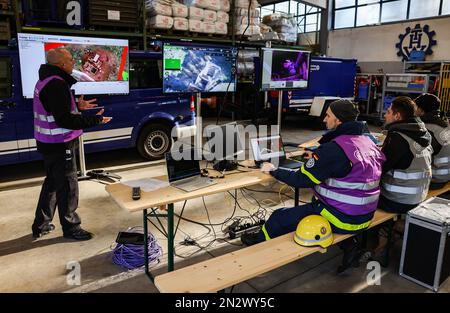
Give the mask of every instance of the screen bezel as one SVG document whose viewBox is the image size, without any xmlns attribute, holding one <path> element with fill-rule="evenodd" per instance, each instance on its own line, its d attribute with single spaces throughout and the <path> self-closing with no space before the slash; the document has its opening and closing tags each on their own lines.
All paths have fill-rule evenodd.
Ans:
<svg viewBox="0 0 450 313">
<path fill-rule="evenodd" d="M 269 161 L 274 158 L 283 158 L 287 155 L 284 148 L 284 144 L 281 135 L 270 135 L 272 136 L 257 137 L 251 138 L 250 141 L 254 159 L 256 162 L 260 162 Z M 261 158 L 258 159 L 256 158 L 255 143 L 259 150 L 259 144 L 258 146 L 257 140 L 262 140 L 272 138 L 277 138 L 278 136 L 280 144 L 281 145 L 280 154 L 279 156 L 275 156 L 272 158 L 262 158 L 260 151 L 258 151 L 258 156 L 261 156 Z"/>
<path fill-rule="evenodd" d="M 217 93 L 224 94 L 231 92 L 236 92 L 237 88 L 237 58 L 238 48 L 234 46 L 219 45 L 201 44 L 189 42 L 184 42 L 180 43 L 180 42 L 169 41 L 163 43 L 162 52 L 162 94 L 195 94 L 199 93 L 206 94 L 213 94 Z M 191 47 L 209 48 L 213 48 L 236 49 L 236 54 L 234 64 L 234 89 L 226 88 L 229 90 L 223 91 L 197 91 L 199 92 L 194 91 L 172 92 L 166 92 L 164 86 L 164 70 L 165 66 L 164 62 L 165 58 L 165 45 L 171 45 Z"/>
<path fill-rule="evenodd" d="M 281 90 L 279 91 L 298 90 L 302 90 L 307 89 L 309 88 L 310 80 L 310 74 L 311 60 L 312 56 L 311 51 L 295 49 L 290 49 L 270 48 L 261 48 L 260 55 L 260 64 L 259 68 L 260 72 L 260 81 L 259 79 L 260 86 L 260 90 L 263 91 L 276 91 Z M 282 51 L 297 52 L 308 53 L 309 57 L 308 58 L 308 76 L 307 83 L 306 87 L 296 87 L 274 88 L 263 88 L 263 75 L 264 55 L 264 51 Z"/>
</svg>

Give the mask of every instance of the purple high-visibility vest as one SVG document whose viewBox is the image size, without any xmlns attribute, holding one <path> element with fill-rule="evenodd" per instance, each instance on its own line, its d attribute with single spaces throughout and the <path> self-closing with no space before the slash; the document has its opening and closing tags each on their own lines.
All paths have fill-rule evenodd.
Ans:
<svg viewBox="0 0 450 313">
<path fill-rule="evenodd" d="M 314 192 L 316 197 L 326 205 L 333 207 L 345 214 L 351 216 L 368 214 L 376 210 L 380 193 L 380 189 L 379 185 L 382 172 L 382 164 L 386 159 L 383 153 L 377 147 L 367 136 L 347 135 L 343 135 L 333 139 L 342 149 L 352 164 L 352 168 L 349 174 L 343 178 L 331 178 L 314 187 Z"/>
<path fill-rule="evenodd" d="M 72 130 L 59 127 L 56 123 L 53 115 L 46 111 L 39 97 L 40 93 L 47 83 L 53 79 L 63 80 L 61 77 L 54 75 L 43 80 L 39 80 L 36 84 L 34 92 L 33 104 L 34 116 L 34 138 L 38 141 L 45 143 L 61 143 L 68 142 L 82 135 L 82 130 Z M 78 111 L 75 100 L 71 92 L 71 113 L 75 115 Z"/>
</svg>

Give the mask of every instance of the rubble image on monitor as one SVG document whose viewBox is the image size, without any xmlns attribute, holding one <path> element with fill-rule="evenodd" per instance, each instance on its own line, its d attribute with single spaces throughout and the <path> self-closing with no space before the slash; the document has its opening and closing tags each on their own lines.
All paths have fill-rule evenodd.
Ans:
<svg viewBox="0 0 450 313">
<path fill-rule="evenodd" d="M 308 56 L 306 53 L 295 51 L 273 51 L 272 62 L 271 81 L 302 81 L 300 80 L 308 81 Z"/>
<path fill-rule="evenodd" d="M 221 92 L 234 90 L 234 77 L 232 69 L 234 65 L 225 54 L 211 54 L 211 52 L 205 49 L 189 50 L 176 47 L 165 48 L 164 63 L 165 61 L 164 72 L 164 92 L 168 93 L 185 92 Z"/>
<path fill-rule="evenodd" d="M 79 81 L 91 82 L 110 81 L 121 81 L 128 80 L 129 67 L 128 52 L 127 47 L 121 46 L 106 46 L 94 45 L 72 44 L 65 44 L 58 47 L 67 49 L 72 55 L 75 62 L 72 76 Z M 47 45 L 52 45 L 52 43 L 48 43 Z M 49 50 L 47 47 L 46 52 Z"/>
</svg>

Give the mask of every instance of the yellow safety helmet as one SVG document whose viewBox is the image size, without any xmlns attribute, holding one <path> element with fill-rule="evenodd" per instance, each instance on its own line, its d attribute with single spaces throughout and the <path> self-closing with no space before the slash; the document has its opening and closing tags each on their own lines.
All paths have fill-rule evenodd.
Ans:
<svg viewBox="0 0 450 313">
<path fill-rule="evenodd" d="M 333 242 L 333 236 L 330 224 L 325 218 L 319 215 L 309 215 L 301 220 L 298 225 L 294 237 L 294 241 L 298 244 L 304 246 L 314 246 L 318 245 L 324 248 L 330 246 Z"/>
</svg>

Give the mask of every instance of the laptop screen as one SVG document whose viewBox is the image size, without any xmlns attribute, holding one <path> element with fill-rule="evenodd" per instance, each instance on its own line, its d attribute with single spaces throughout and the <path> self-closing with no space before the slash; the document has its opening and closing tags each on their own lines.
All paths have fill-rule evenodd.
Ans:
<svg viewBox="0 0 450 313">
<path fill-rule="evenodd" d="M 169 182 L 172 182 L 191 177 L 200 175 L 200 167 L 199 160 L 192 157 L 188 159 L 175 160 L 171 153 L 166 153 L 166 162 Z"/>
<path fill-rule="evenodd" d="M 251 143 L 253 155 L 255 161 L 264 161 L 269 160 L 275 158 L 280 158 L 285 156 L 285 152 L 280 134 L 275 136 L 252 138 Z"/>
</svg>

